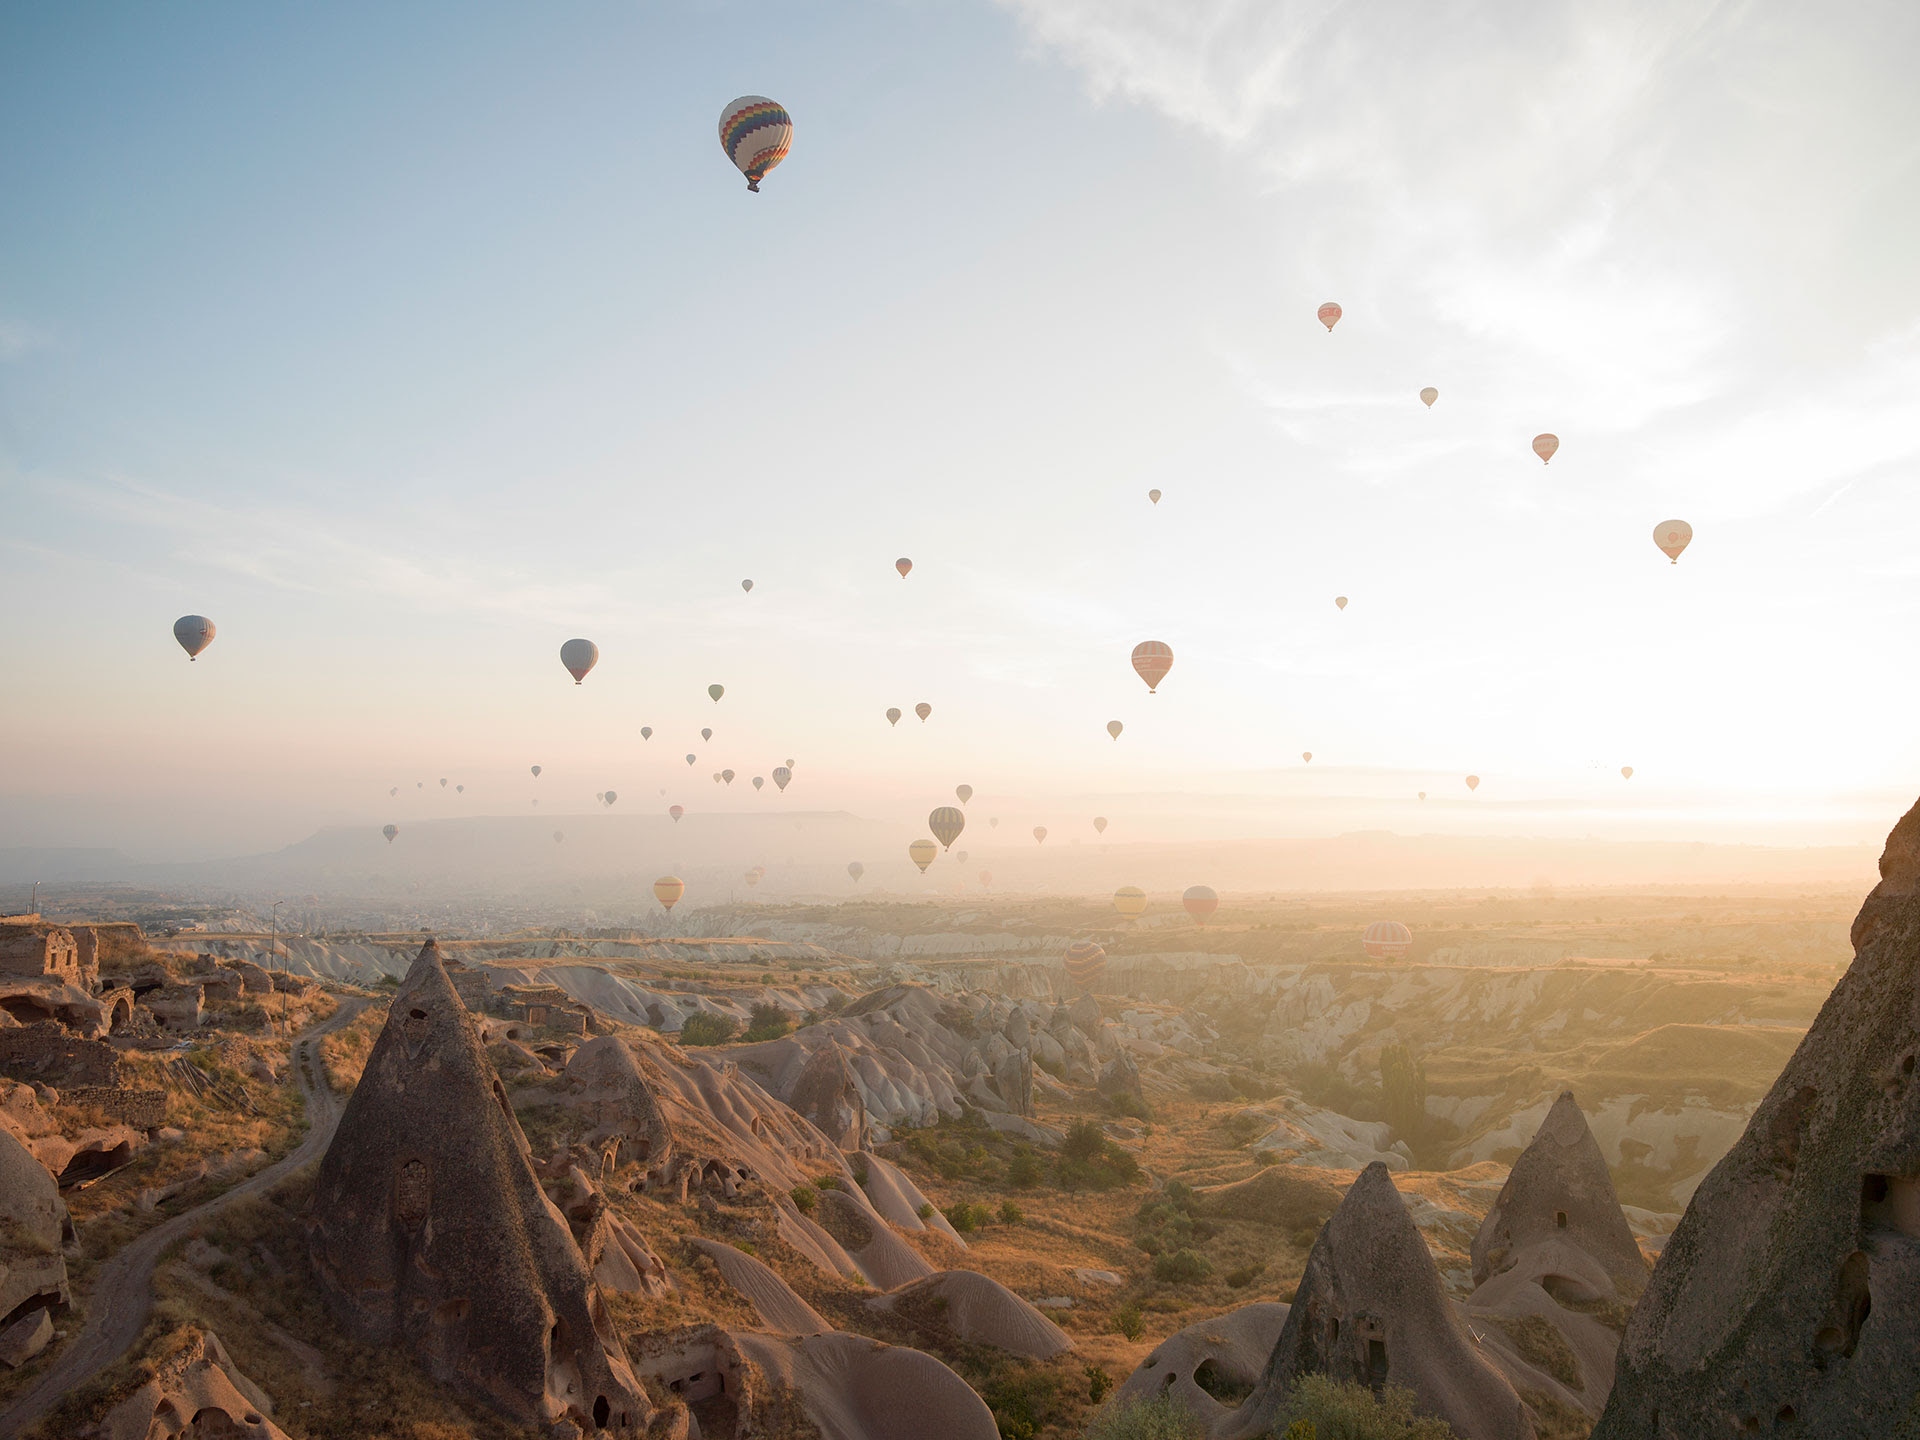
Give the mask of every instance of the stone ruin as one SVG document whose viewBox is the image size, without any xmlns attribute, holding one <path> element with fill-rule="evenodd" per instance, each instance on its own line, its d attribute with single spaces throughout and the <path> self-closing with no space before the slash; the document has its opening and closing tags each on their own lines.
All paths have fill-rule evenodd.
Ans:
<svg viewBox="0 0 1920 1440">
<path fill-rule="evenodd" d="M 289 1440 L 285 1433 L 271 1421 L 273 1406 L 267 1394 L 237 1369 L 216 1334 L 209 1330 L 194 1330 L 183 1347 L 155 1366 L 145 1383 L 108 1413 L 98 1431 L 105 1440 L 147 1440 L 182 1435 L 209 1440 Z"/>
<path fill-rule="evenodd" d="M 1701 1184 L 1661 1256 L 1625 1331 L 1614 1388 L 1593 1440 L 1661 1440 L 1744 1433 L 1803 1435 L 1828 1440 L 1881 1440 L 1920 1431 L 1920 1053 L 1920 804 L 1894 826 L 1880 862 L 1880 879 L 1851 927 L 1855 958 L 1739 1140 Z"/>
<path fill-rule="evenodd" d="M 429 940 L 394 995 L 386 1022 L 318 1170 L 309 1221 L 309 1250 L 322 1293 L 344 1325 L 365 1343 L 410 1350 L 438 1380 L 459 1384 L 525 1425 L 569 1422 L 587 1432 L 644 1430 L 652 1413 L 581 1252 L 529 1163 L 529 1146 L 483 1049 L 474 1022 L 443 971 L 437 946 Z"/>
</svg>

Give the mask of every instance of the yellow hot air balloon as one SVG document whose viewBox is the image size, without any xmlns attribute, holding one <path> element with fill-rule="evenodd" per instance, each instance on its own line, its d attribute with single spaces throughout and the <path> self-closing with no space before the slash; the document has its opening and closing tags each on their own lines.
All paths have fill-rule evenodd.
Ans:
<svg viewBox="0 0 1920 1440">
<path fill-rule="evenodd" d="M 1439 393 L 1437 388 L 1429 386 L 1423 388 L 1419 393 L 1419 397 L 1426 407 L 1431 408 L 1437 399 Z"/>
<path fill-rule="evenodd" d="M 956 795 L 964 805 L 969 802 L 974 790 L 969 784 L 956 785 Z"/>
<path fill-rule="evenodd" d="M 1680 520 L 1668 520 L 1655 527 L 1654 536 L 1657 545 L 1669 558 L 1672 563 L 1677 565 L 1678 558 L 1690 543 L 1693 536 L 1692 528 L 1687 522 Z"/>
<path fill-rule="evenodd" d="M 1200 924 L 1204 926 L 1209 918 L 1218 908 L 1218 894 L 1210 887 L 1203 885 L 1196 885 L 1188 888 L 1184 893 L 1182 903 L 1187 912 Z"/>
<path fill-rule="evenodd" d="M 930 716 L 932 708 L 928 702 L 919 702 L 914 708 L 916 714 L 923 724 Z"/>
<path fill-rule="evenodd" d="M 908 849 L 909 856 L 923 875 L 937 856 L 938 848 L 933 841 L 920 837 L 909 844 Z"/>
<path fill-rule="evenodd" d="M 1039 826 L 1034 828 L 1032 832 L 1037 843 L 1043 843 L 1048 833 L 1047 827 Z"/>
<path fill-rule="evenodd" d="M 1112 720 L 1106 724 L 1106 729 L 1112 739 L 1116 741 L 1124 730 L 1123 722 Z"/>
<path fill-rule="evenodd" d="M 653 893 L 668 913 L 683 896 L 685 888 L 684 882 L 677 877 L 667 876 L 656 880 L 653 885 Z"/>
<path fill-rule="evenodd" d="M 1171 648 L 1160 641 L 1144 641 L 1136 645 L 1132 653 L 1132 665 L 1144 682 L 1148 684 L 1150 693 L 1156 693 L 1158 685 L 1170 671 L 1174 658 Z"/>
<path fill-rule="evenodd" d="M 928 826 L 943 848 L 951 848 L 952 843 L 965 829 L 965 817 L 959 809 L 949 806 L 941 806 L 932 811 L 928 818 Z"/>
<path fill-rule="evenodd" d="M 1341 308 L 1337 303 L 1327 302 L 1319 306 L 1317 312 L 1317 317 L 1330 333 L 1341 318 L 1343 313 Z"/>
<path fill-rule="evenodd" d="M 905 579 L 913 567 L 912 559 L 905 557 L 899 557 L 894 564 L 901 578 Z"/>
<path fill-rule="evenodd" d="M 1532 440 L 1532 449 L 1545 465 L 1550 462 L 1560 445 L 1558 437 L 1551 433 L 1541 433 Z"/>
<path fill-rule="evenodd" d="M 1109 823 L 1106 817 L 1095 817 L 1092 822 L 1093 826 L 1097 833 L 1104 833 Z"/>
<path fill-rule="evenodd" d="M 1130 920 L 1137 919 L 1147 908 L 1147 898 L 1144 890 L 1136 886 L 1122 886 L 1113 893 L 1113 906 L 1123 918 Z"/>
<path fill-rule="evenodd" d="M 1465 778 L 1465 782 L 1470 791 L 1476 791 L 1480 782 L 1480 778 L 1476 775 L 1469 775 Z"/>
</svg>

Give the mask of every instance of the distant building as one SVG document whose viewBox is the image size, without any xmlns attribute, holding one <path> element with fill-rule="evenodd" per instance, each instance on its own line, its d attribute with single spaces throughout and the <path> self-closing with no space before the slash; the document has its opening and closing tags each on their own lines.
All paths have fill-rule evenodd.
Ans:
<svg viewBox="0 0 1920 1440">
<path fill-rule="evenodd" d="M 500 992 L 501 1006 L 507 1018 L 572 1034 L 585 1034 L 588 1030 L 588 1007 L 575 1002 L 558 985 L 504 985 Z"/>
<path fill-rule="evenodd" d="M 0 927 L 0 976 L 54 980 L 90 993 L 98 977 L 97 950 L 92 932 L 86 932 L 86 955 L 81 954 L 81 943 L 68 927 L 47 924 L 35 916 L 8 917 Z"/>
</svg>

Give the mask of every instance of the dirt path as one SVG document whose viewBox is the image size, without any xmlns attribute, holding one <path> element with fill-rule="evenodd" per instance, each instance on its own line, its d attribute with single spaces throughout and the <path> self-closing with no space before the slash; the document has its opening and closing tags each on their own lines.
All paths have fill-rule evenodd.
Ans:
<svg viewBox="0 0 1920 1440">
<path fill-rule="evenodd" d="M 192 1232 L 237 1199 L 270 1189 L 291 1171 L 318 1157 L 330 1141 L 344 1104 L 327 1086 L 318 1048 L 320 1037 L 349 1023 L 369 1002 L 345 997 L 333 1015 L 298 1038 L 292 1048 L 291 1068 L 304 1100 L 310 1128 L 300 1145 L 284 1158 L 214 1198 L 159 1225 L 120 1250 L 98 1270 L 88 1295 L 86 1327 L 40 1380 L 0 1411 L 0 1436 L 18 1436 L 44 1416 L 66 1394 L 121 1357 L 139 1336 L 151 1311 L 153 1274 L 160 1253 L 175 1241 Z"/>
</svg>

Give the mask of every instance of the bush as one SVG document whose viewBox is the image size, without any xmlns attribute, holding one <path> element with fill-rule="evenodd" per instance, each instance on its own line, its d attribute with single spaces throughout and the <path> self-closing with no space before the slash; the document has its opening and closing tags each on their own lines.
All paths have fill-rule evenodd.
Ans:
<svg viewBox="0 0 1920 1440">
<path fill-rule="evenodd" d="M 1238 1268 L 1228 1273 L 1225 1278 L 1228 1285 L 1233 1288 L 1244 1288 L 1261 1276 L 1266 1268 L 1264 1264 L 1253 1264 Z"/>
<path fill-rule="evenodd" d="M 1130 1341 L 1137 1341 L 1144 1332 L 1144 1322 L 1140 1306 L 1135 1302 L 1130 1301 L 1115 1310 L 1113 1320 L 1115 1331 Z"/>
<path fill-rule="evenodd" d="M 968 1233 L 983 1227 L 991 1221 L 992 1213 L 985 1206 L 959 1202 L 947 1208 L 944 1212 L 949 1223 L 956 1232 Z"/>
<path fill-rule="evenodd" d="M 704 1011 L 698 1011 L 686 1018 L 679 1033 L 680 1043 L 684 1046 L 704 1046 L 721 1044 L 731 1038 L 736 1030 L 735 1022 L 728 1017 Z"/>
<path fill-rule="evenodd" d="M 1088 1396 L 1090 1404 L 1099 1405 L 1113 1387 L 1112 1377 L 1101 1366 L 1089 1364 L 1083 1368 L 1088 1384 Z"/>
<path fill-rule="evenodd" d="M 1073 1122 L 1061 1146 L 1061 1155 L 1056 1165 L 1056 1176 L 1062 1187 L 1069 1190 L 1088 1189 L 1102 1190 L 1132 1183 L 1139 1178 L 1139 1165 L 1132 1153 L 1107 1138 L 1099 1122 L 1091 1119 Z"/>
<path fill-rule="evenodd" d="M 1442 1420 L 1417 1413 L 1413 1391 L 1389 1383 L 1377 1399 L 1367 1387 L 1351 1382 L 1340 1382 L 1321 1375 L 1306 1375 L 1297 1380 L 1275 1430 L 1289 1440 L 1458 1440 L 1453 1430 Z"/>
<path fill-rule="evenodd" d="M 1190 1248 L 1159 1254 L 1154 1261 L 1154 1275 L 1157 1280 L 1167 1283 L 1195 1283 L 1205 1279 L 1213 1273 L 1213 1266 L 1202 1254 Z"/>
<path fill-rule="evenodd" d="M 1010 1199 L 1004 1199 L 999 1208 L 999 1218 L 1002 1223 L 1008 1225 L 1018 1225 L 1024 1223 L 1024 1213 L 1018 1205 Z"/>
<path fill-rule="evenodd" d="M 1087 1432 L 1087 1440 L 1200 1440 L 1204 1433 L 1202 1426 L 1181 1401 L 1170 1395 L 1159 1395 L 1150 1399 L 1116 1407 L 1097 1416 Z"/>
<path fill-rule="evenodd" d="M 923 1221 L 931 1218 L 935 1212 L 935 1206 L 930 1202 L 923 1202 L 918 1208 L 916 1213 Z"/>
<path fill-rule="evenodd" d="M 791 1019 L 785 1011 L 776 1006 L 763 1004 L 754 1006 L 751 1012 L 749 1027 L 742 1038 L 747 1044 L 781 1038 L 788 1034 L 792 1028 Z"/>
<path fill-rule="evenodd" d="M 1074 1160 L 1090 1160 L 1102 1154 L 1108 1142 L 1100 1122 L 1092 1119 L 1084 1119 L 1071 1122 L 1059 1150 L 1063 1158 Z"/>
<path fill-rule="evenodd" d="M 795 1186 L 790 1193 L 794 1203 L 802 1214 L 811 1214 L 817 1205 L 818 1193 L 812 1185 Z"/>
<path fill-rule="evenodd" d="M 1039 1186 L 1045 1174 L 1043 1162 L 1030 1148 L 1023 1147 L 1012 1157 L 1008 1167 L 1008 1181 L 1017 1188 L 1029 1189 Z"/>
<path fill-rule="evenodd" d="M 867 1187 L 869 1180 L 869 1169 L 863 1160 L 856 1160 L 852 1167 L 852 1175 L 857 1184 L 863 1188 Z"/>
<path fill-rule="evenodd" d="M 1122 1092 L 1109 1098 L 1109 1107 L 1119 1115 L 1144 1121 L 1151 1119 L 1152 1112 L 1143 1100 L 1129 1092 Z"/>
</svg>

